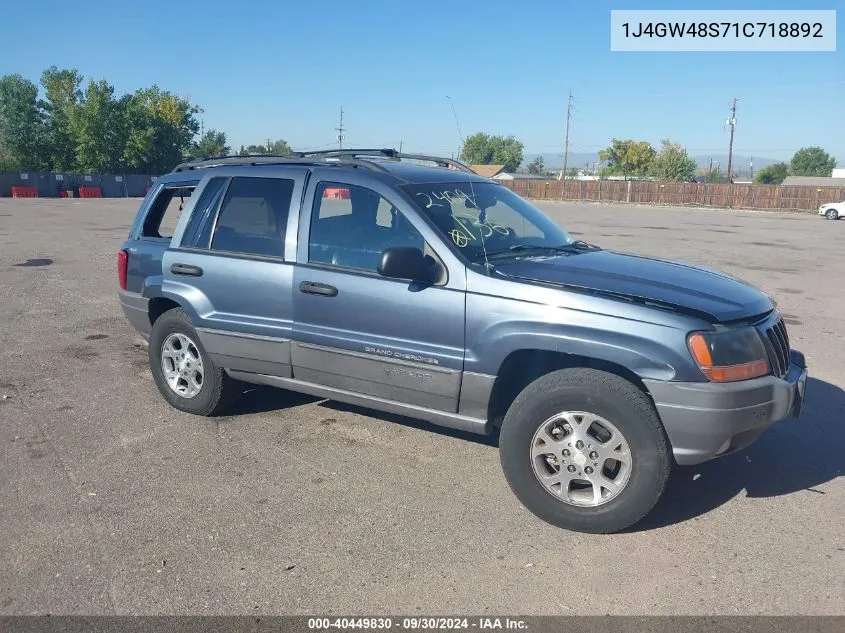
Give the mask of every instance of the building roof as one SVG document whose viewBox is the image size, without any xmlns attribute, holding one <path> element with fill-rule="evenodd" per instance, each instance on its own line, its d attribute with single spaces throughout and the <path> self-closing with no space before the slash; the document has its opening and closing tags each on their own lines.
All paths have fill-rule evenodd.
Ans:
<svg viewBox="0 0 845 633">
<path fill-rule="evenodd" d="M 845 178 L 819 177 L 797 176 L 788 176 L 782 184 L 786 186 L 792 185 L 797 186 L 824 187 L 845 187 Z"/>
<path fill-rule="evenodd" d="M 501 172 L 492 178 L 496 180 L 551 180 L 552 178 L 545 176 L 531 174 L 518 172 Z"/>
<path fill-rule="evenodd" d="M 505 166 L 503 165 L 497 165 L 478 164 L 474 165 L 469 165 L 470 169 L 477 174 L 487 178 L 492 178 L 503 171 Z"/>
</svg>

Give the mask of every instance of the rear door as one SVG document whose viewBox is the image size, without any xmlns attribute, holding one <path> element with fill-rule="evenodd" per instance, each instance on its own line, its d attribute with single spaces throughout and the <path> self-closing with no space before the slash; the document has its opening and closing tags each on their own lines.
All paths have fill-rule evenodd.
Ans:
<svg viewBox="0 0 845 633">
<path fill-rule="evenodd" d="M 301 215 L 297 261 L 294 277 L 294 339 L 292 357 L 294 378 L 344 390 L 433 409 L 452 412 L 457 410 L 464 356 L 465 275 L 462 266 L 446 265 L 431 246 L 431 229 L 419 220 L 395 191 L 383 186 L 380 191 L 341 180 L 320 180 L 318 173 L 309 184 L 306 199 L 314 201 Z M 443 275 L 438 285 L 426 286 L 380 276 L 376 271 L 382 250 L 390 246 L 416 246 L 440 262 Z"/>
<path fill-rule="evenodd" d="M 290 346 L 293 312 L 291 303 L 294 251 L 288 252 L 287 235 L 291 217 L 296 222 L 304 179 L 304 170 L 275 168 L 260 175 L 257 170 L 229 170 L 229 175 L 210 175 L 205 182 L 190 215 L 177 230 L 178 246 L 167 251 L 163 262 L 165 294 L 182 296 L 195 312 L 192 316 L 203 345 L 216 363 L 226 368 L 287 377 L 291 375 Z"/>
</svg>

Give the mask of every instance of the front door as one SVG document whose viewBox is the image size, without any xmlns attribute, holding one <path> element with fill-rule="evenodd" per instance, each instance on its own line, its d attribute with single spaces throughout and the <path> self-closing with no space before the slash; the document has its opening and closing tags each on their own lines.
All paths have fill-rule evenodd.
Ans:
<svg viewBox="0 0 845 633">
<path fill-rule="evenodd" d="M 299 228 L 300 243 L 294 275 L 294 341 L 291 352 L 294 378 L 300 380 L 423 407 L 452 412 L 457 411 L 464 351 L 465 292 L 462 288 L 448 287 L 445 267 L 442 284 L 427 286 L 381 277 L 376 271 L 382 250 L 390 246 L 415 246 L 438 258 L 408 217 L 382 195 L 360 186 L 322 181 L 308 188 L 314 191 L 313 210 L 303 209 L 302 219 L 310 225 Z"/>
</svg>

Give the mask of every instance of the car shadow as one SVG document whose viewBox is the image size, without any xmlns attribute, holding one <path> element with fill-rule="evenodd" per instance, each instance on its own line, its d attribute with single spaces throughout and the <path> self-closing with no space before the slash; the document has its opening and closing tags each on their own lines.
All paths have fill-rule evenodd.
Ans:
<svg viewBox="0 0 845 633">
<path fill-rule="evenodd" d="M 801 417 L 788 419 L 774 425 L 749 447 L 735 453 L 692 467 L 674 467 L 666 491 L 656 507 L 642 520 L 625 532 L 648 531 L 693 519 L 719 507 L 743 492 L 750 498 L 774 497 L 805 491 L 821 498 L 826 494 L 819 486 L 845 474 L 845 391 L 832 384 L 811 377 L 807 380 L 805 405 Z M 226 418 L 230 420 L 236 416 L 273 411 L 317 403 L 322 407 L 336 411 L 352 413 L 407 427 L 492 447 L 498 447 L 498 429 L 486 436 L 440 426 L 413 418 L 270 387 L 247 385 L 242 396 L 227 409 Z"/>
<path fill-rule="evenodd" d="M 804 408 L 800 418 L 793 418 L 777 423 L 748 448 L 715 460 L 691 467 L 678 467 L 674 469 L 665 493 L 653 511 L 627 532 L 645 531 L 687 521 L 719 507 L 744 491 L 749 498 L 775 497 L 804 491 L 818 496 L 821 504 L 826 493 L 817 487 L 845 474 L 845 391 L 834 385 L 815 378 L 808 378 Z"/>
<path fill-rule="evenodd" d="M 287 390 L 268 386 L 244 384 L 242 391 L 236 399 L 226 408 L 225 412 L 221 418 L 231 419 L 237 416 L 262 413 L 291 408 L 319 402 L 321 398 Z"/>
<path fill-rule="evenodd" d="M 493 432 L 489 435 L 484 435 L 442 426 L 397 414 L 389 413 L 335 401 L 327 400 L 320 406 L 343 412 L 349 412 L 424 431 L 496 448 L 498 447 L 498 429 L 493 426 Z"/>
<path fill-rule="evenodd" d="M 498 447 L 498 429 L 494 429 L 494 433 L 490 435 L 482 435 L 441 426 L 424 421 L 400 415 L 326 399 L 268 386 L 244 384 L 241 394 L 236 398 L 218 421 L 231 421 L 242 415 L 263 413 L 311 404 L 319 403 L 319 406 L 341 412 L 348 412 L 432 433 L 494 447 Z"/>
</svg>

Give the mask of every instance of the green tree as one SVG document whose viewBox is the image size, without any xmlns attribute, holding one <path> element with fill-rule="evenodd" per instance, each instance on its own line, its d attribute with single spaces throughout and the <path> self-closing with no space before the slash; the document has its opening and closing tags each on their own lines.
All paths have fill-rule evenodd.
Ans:
<svg viewBox="0 0 845 633">
<path fill-rule="evenodd" d="M 503 164 L 505 171 L 514 172 L 522 162 L 523 150 L 523 144 L 512 135 L 506 136 L 493 136 L 480 132 L 466 138 L 461 153 L 461 159 L 468 164 Z"/>
<path fill-rule="evenodd" d="M 243 156 L 252 155 L 288 155 L 293 151 L 285 140 L 279 139 L 264 145 L 258 145 L 252 144 L 245 147 L 242 145 L 237 154 Z"/>
<path fill-rule="evenodd" d="M 599 152 L 600 159 L 607 162 L 607 166 L 602 171 L 602 175 L 622 175 L 626 177 L 644 177 L 651 171 L 656 155 L 654 148 L 647 141 L 623 140 L 613 138 L 611 146 Z"/>
<path fill-rule="evenodd" d="M 780 162 L 760 169 L 755 176 L 755 182 L 759 184 L 780 184 L 784 181 L 788 174 L 788 167 L 786 163 Z"/>
<path fill-rule="evenodd" d="M 98 173 L 113 173 L 125 170 L 123 156 L 126 143 L 125 100 L 118 101 L 114 97 L 114 88 L 105 80 L 96 81 L 91 80 L 84 93 L 81 104 L 74 121 L 73 132 L 76 138 L 76 168 L 82 171 Z"/>
<path fill-rule="evenodd" d="M 43 103 L 46 127 L 46 135 L 48 147 L 48 161 L 51 169 L 68 172 L 76 167 L 76 155 L 77 139 L 74 134 L 74 121 L 78 119 L 82 96 L 80 88 L 83 78 L 76 69 L 59 69 L 54 65 L 42 72 L 41 83 L 47 96 Z"/>
<path fill-rule="evenodd" d="M 545 175 L 545 170 L 544 161 L 542 156 L 538 156 L 530 162 L 527 166 L 527 170 L 529 174 L 538 175 Z"/>
<path fill-rule="evenodd" d="M 18 74 L 4 76 L 0 78 L 0 126 L 3 130 L 4 144 L 9 162 L 17 168 L 29 170 L 47 169 L 50 165 L 46 153 L 46 131 L 44 117 L 38 101 L 38 89 L 36 85 Z"/>
<path fill-rule="evenodd" d="M 0 117 L 0 171 L 11 169 L 15 168 L 17 166 L 12 155 L 7 142 L 7 134 L 3 120 Z"/>
<path fill-rule="evenodd" d="M 187 100 L 155 86 L 140 90 L 121 99 L 126 136 L 122 159 L 128 170 L 143 173 L 157 174 L 166 172 L 191 154 L 195 148 L 193 140 L 200 127 L 195 116 L 199 109 Z"/>
<path fill-rule="evenodd" d="M 292 149 L 285 140 L 279 139 L 270 143 L 269 152 L 270 154 L 279 155 L 287 155 L 291 153 Z"/>
<path fill-rule="evenodd" d="M 194 148 L 192 156 L 198 158 L 224 156 L 229 154 L 230 148 L 226 143 L 226 134 L 209 128 L 204 134 Z"/>
<path fill-rule="evenodd" d="M 728 183 L 728 178 L 726 173 L 722 172 L 720 168 L 717 166 L 711 170 L 706 173 L 705 179 L 705 183 L 724 184 Z"/>
<path fill-rule="evenodd" d="M 694 181 L 696 169 L 696 162 L 687 154 L 686 149 L 677 143 L 673 143 L 668 139 L 662 139 L 661 144 L 661 149 L 656 155 L 652 169 L 652 174 L 662 181 L 689 182 Z"/>
<path fill-rule="evenodd" d="M 828 154 L 820 147 L 809 147 L 800 149 L 794 154 L 790 164 L 790 171 L 792 175 L 799 176 L 814 176 L 829 177 L 836 165 L 836 159 Z"/>
</svg>

